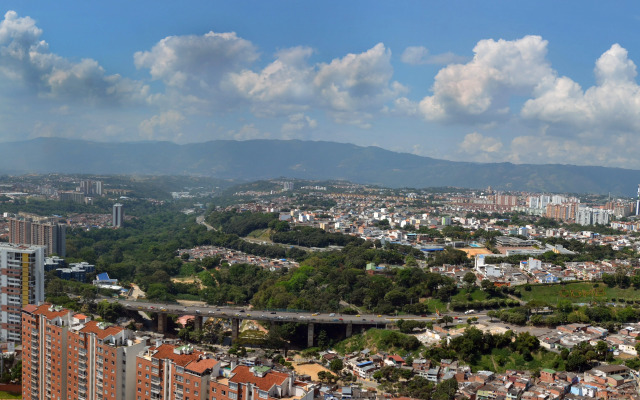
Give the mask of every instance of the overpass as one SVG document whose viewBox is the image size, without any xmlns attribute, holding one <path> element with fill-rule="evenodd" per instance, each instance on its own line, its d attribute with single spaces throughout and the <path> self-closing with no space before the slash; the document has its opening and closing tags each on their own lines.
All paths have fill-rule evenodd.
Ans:
<svg viewBox="0 0 640 400">
<path fill-rule="evenodd" d="M 158 333 L 165 333 L 167 325 L 167 315 L 172 314 L 181 316 L 186 315 L 195 316 L 194 327 L 201 330 L 205 318 L 221 318 L 230 320 L 232 329 L 232 340 L 238 339 L 240 320 L 270 321 L 272 323 L 294 322 L 308 324 L 308 336 L 307 343 L 309 347 L 313 347 L 313 342 L 316 324 L 344 325 L 346 337 L 351 337 L 354 327 L 367 326 L 380 326 L 384 327 L 393 322 L 392 317 L 371 314 L 355 315 L 350 315 L 334 313 L 318 313 L 287 311 L 250 310 L 240 307 L 206 306 L 187 306 L 176 304 L 157 303 L 144 301 L 109 299 L 105 299 L 110 302 L 117 302 L 127 310 L 136 311 L 142 311 L 156 314 Z"/>
<path fill-rule="evenodd" d="M 204 318 L 218 318 L 230 320 L 232 329 L 232 340 L 238 340 L 240 320 L 270 321 L 272 323 L 294 322 L 307 324 L 308 328 L 307 341 L 308 347 L 313 347 L 314 343 L 315 325 L 320 324 L 341 325 L 345 327 L 345 337 L 351 337 L 354 327 L 386 327 L 401 318 L 422 321 L 434 321 L 438 318 L 434 315 L 424 316 L 389 316 L 372 314 L 350 315 L 335 313 L 319 313 L 286 311 L 252 310 L 241 307 L 213 306 L 186 306 L 178 304 L 170 304 L 131 300 L 105 299 L 110 302 L 118 302 L 126 309 L 134 311 L 142 311 L 156 314 L 158 333 L 165 333 L 167 325 L 167 315 L 172 314 L 181 316 L 186 315 L 195 316 L 194 324 L 196 329 L 202 329 Z M 480 313 L 468 315 L 461 313 L 451 313 L 450 316 L 457 319 L 465 319 L 472 316 L 476 316 L 482 319 L 486 319 L 486 313 Z"/>
</svg>

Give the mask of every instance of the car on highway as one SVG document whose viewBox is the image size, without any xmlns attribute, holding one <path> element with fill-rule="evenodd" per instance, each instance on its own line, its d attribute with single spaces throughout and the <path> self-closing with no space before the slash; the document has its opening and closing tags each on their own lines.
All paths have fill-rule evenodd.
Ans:
<svg viewBox="0 0 640 400">
<path fill-rule="evenodd" d="M 277 314 L 275 313 L 277 312 L 274 311 L 270 312 L 270 314 Z"/>
<path fill-rule="evenodd" d="M 153 306 L 149 306 L 149 309 L 153 310 L 155 308 Z"/>
<path fill-rule="evenodd" d="M 312 316 L 317 316 L 320 314 L 317 313 L 313 313 Z"/>
<path fill-rule="evenodd" d="M 329 317 L 335 317 L 335 313 L 331 313 L 330 312 Z"/>
<path fill-rule="evenodd" d="M 377 315 L 378 319 L 379 318 L 383 316 L 380 314 Z"/>
<path fill-rule="evenodd" d="M 362 315 L 358 314 L 357 313 L 356 317 L 360 317 Z"/>
</svg>

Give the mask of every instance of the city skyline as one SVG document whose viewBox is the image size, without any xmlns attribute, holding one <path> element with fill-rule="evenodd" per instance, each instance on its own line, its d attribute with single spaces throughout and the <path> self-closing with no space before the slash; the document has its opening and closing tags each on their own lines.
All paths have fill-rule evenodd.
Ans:
<svg viewBox="0 0 640 400">
<path fill-rule="evenodd" d="M 281 1 L 261 3 L 192 2 L 186 5 L 163 2 L 115 2 L 96 4 L 68 1 L 68 7 L 7 1 L 0 24 L 1 142 L 48 136 L 79 138 L 107 142 L 161 140 L 188 143 L 220 139 L 294 139 L 339 141 L 452 160 L 599 165 L 639 169 L 637 131 L 640 124 L 640 91 L 636 79 L 640 50 L 631 36 L 640 15 L 639 5 L 629 2 L 583 2 L 519 4 L 462 2 L 452 5 L 429 2 L 384 3 L 352 2 L 294 3 Z"/>
</svg>

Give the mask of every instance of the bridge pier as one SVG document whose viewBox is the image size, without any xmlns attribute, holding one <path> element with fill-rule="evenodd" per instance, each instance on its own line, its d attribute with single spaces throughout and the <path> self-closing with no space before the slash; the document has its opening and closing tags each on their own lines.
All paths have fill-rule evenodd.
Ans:
<svg viewBox="0 0 640 400">
<path fill-rule="evenodd" d="M 231 320 L 232 330 L 232 337 L 231 335 L 232 342 L 233 342 L 237 341 L 239 333 L 239 324 L 240 320 L 236 318 L 232 318 Z"/>
<path fill-rule="evenodd" d="M 308 326 L 308 332 L 307 347 L 313 347 L 314 343 L 314 323 L 309 323 Z"/>
<path fill-rule="evenodd" d="M 353 325 L 350 321 L 346 326 L 346 338 L 352 337 Z"/>
<path fill-rule="evenodd" d="M 167 326 L 167 314 L 163 313 L 157 313 L 157 329 L 158 333 L 163 334 L 166 332 Z"/>
<path fill-rule="evenodd" d="M 203 317 L 199 315 L 196 315 L 194 319 L 194 329 L 195 331 L 202 330 L 203 324 Z"/>
</svg>

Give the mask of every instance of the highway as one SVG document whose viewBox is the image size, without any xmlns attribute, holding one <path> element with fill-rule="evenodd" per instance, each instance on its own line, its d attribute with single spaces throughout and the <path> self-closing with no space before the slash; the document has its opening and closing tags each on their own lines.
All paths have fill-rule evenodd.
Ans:
<svg viewBox="0 0 640 400">
<path fill-rule="evenodd" d="M 181 315 L 200 315 L 204 317 L 244 319 L 251 320 L 269 320 L 287 322 L 338 324 L 382 325 L 395 322 L 400 319 L 433 322 L 438 320 L 437 315 L 417 316 L 411 315 L 395 316 L 370 314 L 354 315 L 335 313 L 322 313 L 260 310 L 251 310 L 245 307 L 199 306 L 185 306 L 178 304 L 157 303 L 144 301 L 113 299 L 106 299 L 111 302 L 118 302 L 125 308 L 129 310 Z M 475 313 L 467 315 L 463 313 L 447 313 L 456 320 L 465 322 L 470 317 L 478 317 L 479 321 L 487 319 L 486 313 Z"/>
</svg>

